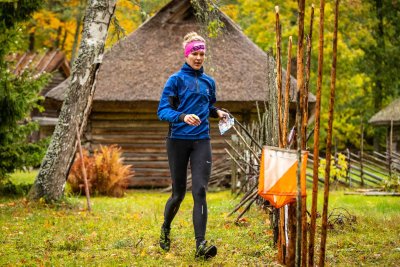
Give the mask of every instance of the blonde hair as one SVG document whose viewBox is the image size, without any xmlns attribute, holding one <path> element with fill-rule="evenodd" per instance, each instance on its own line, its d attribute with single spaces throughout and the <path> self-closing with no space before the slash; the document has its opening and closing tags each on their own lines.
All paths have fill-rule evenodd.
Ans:
<svg viewBox="0 0 400 267">
<path fill-rule="evenodd" d="M 201 36 L 195 32 L 189 32 L 188 35 L 187 33 L 183 39 L 183 44 L 182 42 L 183 48 L 184 50 L 186 46 L 186 45 L 191 42 L 194 41 L 201 41 L 205 43 L 205 39 Z"/>
</svg>

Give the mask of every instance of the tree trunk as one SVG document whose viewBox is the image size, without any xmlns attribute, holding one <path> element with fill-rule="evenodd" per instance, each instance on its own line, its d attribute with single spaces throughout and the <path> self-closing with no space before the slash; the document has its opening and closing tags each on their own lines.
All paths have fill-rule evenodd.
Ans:
<svg viewBox="0 0 400 267">
<path fill-rule="evenodd" d="M 92 101 L 95 89 L 95 81 L 98 70 L 102 60 L 106 38 L 112 15 L 114 14 L 116 0 L 91 0 L 88 5 L 85 16 L 82 40 L 80 46 L 77 59 L 74 64 L 70 83 L 52 139 L 46 154 L 42 162 L 40 170 L 34 184 L 29 193 L 29 198 L 33 200 L 43 198 L 47 201 L 59 200 L 63 195 L 67 176 L 75 154 L 76 148 L 76 126 L 77 124 L 81 135 L 85 126 L 91 109 Z"/>
<path fill-rule="evenodd" d="M 82 6 L 83 4 L 81 0 L 79 7 L 78 8 L 78 12 L 76 16 L 76 27 L 75 31 L 73 44 L 71 54 L 71 58 L 70 65 L 72 66 L 74 62 L 76 54 L 76 50 L 79 38 L 80 28 L 81 28 L 82 14 L 82 10 L 83 10 Z"/>
</svg>

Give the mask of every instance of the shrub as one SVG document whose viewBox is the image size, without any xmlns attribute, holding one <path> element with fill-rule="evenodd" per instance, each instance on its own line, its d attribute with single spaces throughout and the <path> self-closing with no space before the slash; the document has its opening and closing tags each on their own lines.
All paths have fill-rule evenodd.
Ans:
<svg viewBox="0 0 400 267">
<path fill-rule="evenodd" d="M 0 195 L 3 196 L 26 196 L 32 186 L 32 184 L 25 183 L 17 184 L 12 183 L 10 180 L 6 180 L 8 181 L 0 181 Z"/>
<path fill-rule="evenodd" d="M 345 180 L 347 176 L 347 172 L 348 166 L 345 155 L 341 153 L 338 153 L 337 161 L 336 163 L 334 157 L 331 158 L 330 175 L 330 179 L 331 181 L 340 180 Z M 321 177 L 325 177 L 325 175 L 326 159 L 321 159 L 320 161 L 320 165 L 318 168 L 319 176 Z"/>
<path fill-rule="evenodd" d="M 18 76 L 8 71 L 6 64 L 0 60 L 0 179 L 5 181 L 8 176 L 16 170 L 22 170 L 29 167 L 36 167 L 40 164 L 48 146 L 48 139 L 33 143 L 28 142 L 28 136 L 39 128 L 38 123 L 31 120 L 30 115 L 31 111 L 35 109 L 43 111 L 40 101 L 44 98 L 39 95 L 40 90 L 49 82 L 50 75 L 46 74 L 36 78 L 31 72 L 27 71 Z"/>
<path fill-rule="evenodd" d="M 119 197 L 123 196 L 124 192 L 127 188 L 129 179 L 133 174 L 131 170 L 131 165 L 123 165 L 121 155 L 122 154 L 121 149 L 115 145 L 110 146 L 101 146 L 100 151 L 96 151 L 94 156 L 95 160 L 95 165 L 97 177 L 96 182 L 95 188 L 102 194 L 110 195 Z"/>
<path fill-rule="evenodd" d="M 86 150 L 83 151 L 83 160 L 86 168 L 89 190 L 90 194 L 111 196 L 118 197 L 122 197 L 128 185 L 129 180 L 133 175 L 133 170 L 131 170 L 132 165 L 124 165 L 123 161 L 121 149 L 115 145 L 109 146 L 100 146 L 100 150 L 96 150 L 92 156 L 89 156 L 89 152 Z M 80 155 L 78 153 L 70 171 L 68 182 L 71 186 L 71 190 L 76 193 L 84 194 L 84 182 Z"/>
<path fill-rule="evenodd" d="M 392 192 L 400 192 L 400 173 L 398 172 L 394 172 L 391 178 L 389 177 L 383 181 L 383 187 L 385 191 Z"/>
</svg>

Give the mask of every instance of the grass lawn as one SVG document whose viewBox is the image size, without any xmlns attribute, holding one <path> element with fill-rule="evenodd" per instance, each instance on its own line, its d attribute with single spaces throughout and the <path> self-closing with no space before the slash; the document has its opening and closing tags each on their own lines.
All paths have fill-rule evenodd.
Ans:
<svg viewBox="0 0 400 267">
<path fill-rule="evenodd" d="M 337 191 L 330 194 L 329 206 L 331 211 L 334 208 L 344 208 L 357 218 L 357 223 L 351 226 L 337 227 L 328 233 L 327 259 L 332 265 L 345 266 L 400 266 L 400 197 L 383 197 L 352 195 L 344 195 L 342 191 Z M 320 204 L 323 201 L 319 200 Z"/>
<path fill-rule="evenodd" d="M 276 266 L 276 251 L 272 243 L 272 233 L 269 228 L 268 215 L 254 206 L 246 216 L 245 223 L 239 226 L 233 224 L 234 217 L 225 218 L 227 214 L 237 202 L 228 191 L 208 192 L 209 216 L 207 238 L 218 246 L 219 252 L 216 258 L 206 262 L 194 260 L 194 242 L 191 209 L 193 202 L 189 192 L 172 226 L 172 245 L 170 253 L 165 253 L 157 246 L 164 205 L 169 195 L 155 191 L 136 191 L 129 191 L 125 198 L 92 197 L 93 213 L 88 215 L 85 211 L 85 198 L 70 196 L 62 203 L 50 206 L 43 203 L 30 203 L 22 198 L 10 198 L 0 197 L 0 266 L 239 266 Z M 336 227 L 328 232 L 327 261 L 331 266 L 398 266 L 400 261 L 400 198 L 390 197 L 347 196 L 341 191 L 333 191 L 330 198 L 330 208 L 343 207 L 358 218 L 355 224 Z M 320 197 L 319 204 L 323 204 Z"/>
</svg>

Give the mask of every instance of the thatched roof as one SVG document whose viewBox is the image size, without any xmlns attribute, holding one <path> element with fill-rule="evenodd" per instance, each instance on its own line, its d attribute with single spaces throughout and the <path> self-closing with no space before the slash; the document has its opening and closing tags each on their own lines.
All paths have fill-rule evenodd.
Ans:
<svg viewBox="0 0 400 267">
<path fill-rule="evenodd" d="M 158 101 L 167 78 L 182 67 L 184 60 L 182 44 L 183 35 L 191 31 L 201 32 L 189 0 L 172 0 L 155 15 L 141 26 L 134 32 L 119 42 L 106 52 L 98 76 L 94 101 Z M 217 86 L 217 101 L 262 101 L 266 99 L 267 85 L 267 63 L 268 55 L 243 34 L 237 25 L 221 11 L 221 21 L 225 24 L 223 32 L 219 37 L 207 41 L 208 45 L 207 58 L 205 65 L 205 71 L 216 79 Z M 64 97 L 68 80 L 48 93 L 46 97 L 62 101 Z M 295 90 L 296 86 L 294 78 L 292 78 L 291 92 Z M 315 102 L 315 97 L 310 95 L 310 102 Z"/>
<path fill-rule="evenodd" d="M 8 61 L 12 62 L 11 67 L 13 74 L 20 75 L 24 70 L 28 69 L 32 70 L 36 74 L 41 74 L 45 72 L 51 73 L 57 70 L 61 70 L 65 75 L 65 77 L 69 77 L 70 73 L 70 69 L 69 64 L 63 52 L 56 50 L 53 50 L 45 52 L 29 52 L 17 54 L 12 54 L 7 57 Z"/>
<path fill-rule="evenodd" d="M 386 107 L 384 108 L 374 115 L 373 115 L 369 121 L 369 123 L 376 125 L 391 125 L 392 120 L 394 125 L 400 125 L 400 98 L 398 98 L 391 103 Z"/>
</svg>

